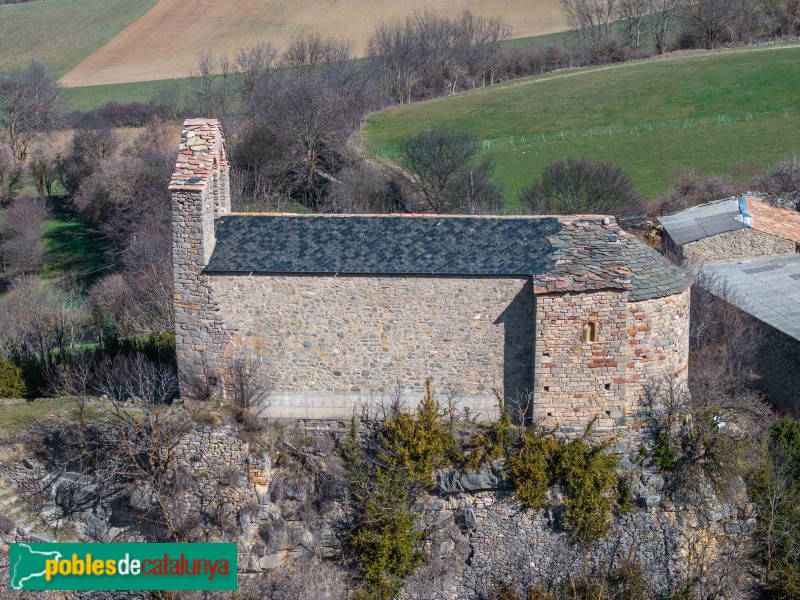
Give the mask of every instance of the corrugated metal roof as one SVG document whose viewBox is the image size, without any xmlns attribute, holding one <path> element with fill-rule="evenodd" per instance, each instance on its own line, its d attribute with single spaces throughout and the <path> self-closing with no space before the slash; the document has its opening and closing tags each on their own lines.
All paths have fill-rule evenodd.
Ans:
<svg viewBox="0 0 800 600">
<path fill-rule="evenodd" d="M 386 275 L 493 276 L 532 276 L 536 292 L 602 289 L 630 289 L 633 300 L 667 295 L 686 289 L 690 282 L 682 271 L 639 240 L 621 230 L 615 220 L 596 216 L 550 217 L 402 216 L 265 215 L 232 214 L 218 218 L 216 224 L 216 246 L 206 269 L 207 273 L 260 273 Z"/>
<path fill-rule="evenodd" d="M 673 214 L 661 216 L 658 219 L 675 244 L 682 245 L 715 235 L 744 228 L 738 206 L 738 198 L 732 197 L 693 207 Z"/>
<path fill-rule="evenodd" d="M 800 254 L 788 254 L 706 264 L 702 269 L 711 276 L 706 287 L 724 297 L 731 303 L 762 321 L 795 339 L 800 340 Z"/>
</svg>

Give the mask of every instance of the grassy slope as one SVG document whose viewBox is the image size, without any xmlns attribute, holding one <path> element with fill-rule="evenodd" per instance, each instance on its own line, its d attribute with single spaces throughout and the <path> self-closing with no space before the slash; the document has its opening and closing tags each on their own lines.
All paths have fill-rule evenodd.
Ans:
<svg viewBox="0 0 800 600">
<path fill-rule="evenodd" d="M 800 47 L 731 51 L 663 59 L 568 72 L 514 82 L 443 99 L 387 110 L 370 116 L 364 130 L 367 151 L 394 155 L 403 139 L 437 125 L 469 130 L 478 139 L 495 139 L 541 132 L 583 130 L 600 126 L 623 126 L 652 121 L 700 118 L 722 114 L 800 108 Z M 792 116 L 721 125 L 706 125 L 693 128 L 542 142 L 487 151 L 496 160 L 497 172 L 510 196 L 539 173 L 544 164 L 560 157 L 579 154 L 612 160 L 629 170 L 640 193 L 651 196 L 664 192 L 676 175 L 691 168 L 698 172 L 720 172 L 734 177 L 748 175 L 755 166 L 773 162 L 798 151 L 797 137 L 800 132 L 800 117 Z"/>
<path fill-rule="evenodd" d="M 0 5 L 0 70 L 25 67 L 34 57 L 44 61 L 55 75 L 60 76 L 64 74 L 93 52 L 108 42 L 124 28 L 140 17 L 155 4 L 157 0 L 46 0 L 12 5 Z"/>
<path fill-rule="evenodd" d="M 71 110 L 87 110 L 101 106 L 110 101 L 126 103 L 136 101 L 145 103 L 151 100 L 161 93 L 177 94 L 180 98 L 185 99 L 192 93 L 193 85 L 191 78 L 165 80 L 81 87 L 64 89 L 64 97 Z"/>
</svg>

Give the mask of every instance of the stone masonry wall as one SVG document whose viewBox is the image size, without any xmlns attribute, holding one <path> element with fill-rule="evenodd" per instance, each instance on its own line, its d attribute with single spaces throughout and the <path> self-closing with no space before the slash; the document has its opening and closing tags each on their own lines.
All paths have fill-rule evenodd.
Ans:
<svg viewBox="0 0 800 600">
<path fill-rule="evenodd" d="M 533 405 L 534 419 L 541 424 L 584 428 L 594 417 L 601 417 L 597 425 L 603 427 L 613 426 L 613 420 L 624 416 L 625 402 L 625 378 L 627 358 L 627 294 L 607 291 L 590 294 L 550 294 L 536 296 L 536 314 L 535 373 Z M 598 325 L 598 341 L 590 342 L 584 341 L 584 326 L 591 321 Z"/>
<path fill-rule="evenodd" d="M 214 218 L 231 211 L 228 176 L 229 168 L 225 154 L 221 129 L 217 120 L 193 119 L 185 121 L 176 167 L 169 188 L 172 194 L 172 214 L 174 305 L 177 355 L 182 381 L 190 371 L 197 369 L 207 355 L 221 352 L 220 344 L 225 338 L 226 325 L 218 317 L 218 307 L 209 280 L 201 274 L 213 251 L 215 243 Z"/>
<path fill-rule="evenodd" d="M 757 385 L 762 392 L 767 395 L 768 399 L 780 409 L 788 411 L 795 415 L 800 414 L 800 341 L 789 336 L 760 321 L 764 337 L 758 353 L 757 367 L 760 378 Z"/>
<path fill-rule="evenodd" d="M 664 297 L 628 303 L 628 349 L 629 361 L 625 380 L 618 383 L 626 383 L 627 409 L 634 414 L 640 406 L 645 386 L 668 377 L 676 376 L 684 382 L 688 374 L 690 297 L 689 289 L 681 293 Z"/>
<path fill-rule="evenodd" d="M 682 249 L 682 258 L 686 263 L 691 264 L 778 254 L 794 253 L 798 246 L 792 241 L 753 229 L 748 228 L 716 235 L 684 245 Z"/>
<path fill-rule="evenodd" d="M 363 404 L 387 401 L 398 389 L 411 404 L 421 398 L 425 379 L 431 375 L 441 400 L 448 393 L 457 395 L 462 404 L 486 417 L 497 412 L 493 389 L 506 396 L 531 389 L 534 331 L 533 292 L 525 278 L 464 278 L 313 276 L 214 276 L 209 278 L 223 321 L 235 331 L 223 352 L 228 360 L 242 353 L 260 356 L 274 383 L 269 414 L 273 417 L 308 418 L 345 418 Z"/>
</svg>

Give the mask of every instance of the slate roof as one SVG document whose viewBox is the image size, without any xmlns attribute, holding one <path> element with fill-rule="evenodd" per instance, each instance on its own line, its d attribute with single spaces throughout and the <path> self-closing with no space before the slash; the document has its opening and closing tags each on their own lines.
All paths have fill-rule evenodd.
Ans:
<svg viewBox="0 0 800 600">
<path fill-rule="evenodd" d="M 658 218 L 663 227 L 675 244 L 682 245 L 696 241 L 715 235 L 744 228 L 739 210 L 737 198 L 733 197 L 697 206 L 669 215 L 665 215 Z"/>
<path fill-rule="evenodd" d="M 596 216 L 552 217 L 503 217 L 396 215 L 346 216 L 328 215 L 229 214 L 216 220 L 216 245 L 205 271 L 209 273 L 250 273 L 461 276 L 532 276 L 535 292 L 629 289 L 634 300 L 671 294 L 686 289 L 690 282 L 682 271 L 639 240 L 621 230 L 615 220 Z"/>
<path fill-rule="evenodd" d="M 704 285 L 733 304 L 751 315 L 795 339 L 800 340 L 800 254 L 788 254 L 705 264 L 702 269 L 710 278 Z"/>
<path fill-rule="evenodd" d="M 675 244 L 680 246 L 722 233 L 744 229 L 737 198 L 732 197 L 685 209 L 677 213 L 662 216 L 658 219 Z M 773 207 L 753 197 L 747 197 L 748 212 L 752 215 L 750 228 L 800 243 L 800 212 Z"/>
</svg>

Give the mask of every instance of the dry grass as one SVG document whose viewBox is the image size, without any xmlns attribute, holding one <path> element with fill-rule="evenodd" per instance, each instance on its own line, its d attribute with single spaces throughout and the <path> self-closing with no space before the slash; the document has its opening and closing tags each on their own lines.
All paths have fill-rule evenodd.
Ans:
<svg viewBox="0 0 800 600">
<path fill-rule="evenodd" d="M 93 52 L 111 40 L 128 25 L 143 15 L 155 4 L 157 0 L 49 0 L 0 6 L 0 70 L 23 68 L 35 57 L 47 64 L 52 74 L 62 76 Z"/>
<path fill-rule="evenodd" d="M 205 50 L 232 55 L 240 48 L 261 41 L 270 41 L 280 49 L 295 35 L 314 32 L 351 41 L 357 54 L 362 54 L 364 46 L 376 23 L 404 17 L 416 9 L 431 8 L 443 15 L 455 15 L 465 9 L 487 16 L 500 15 L 512 25 L 514 37 L 524 37 L 555 32 L 566 28 L 558 0 L 239 0 L 192 0 L 159 0 L 158 4 L 66 74 L 61 82 L 68 87 L 74 87 L 186 77 L 196 71 L 199 55 Z"/>
</svg>

